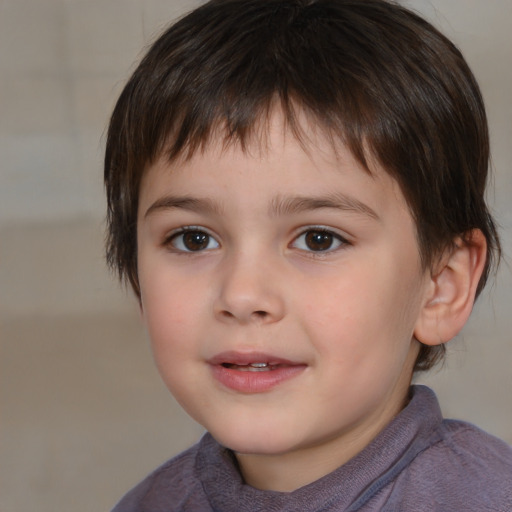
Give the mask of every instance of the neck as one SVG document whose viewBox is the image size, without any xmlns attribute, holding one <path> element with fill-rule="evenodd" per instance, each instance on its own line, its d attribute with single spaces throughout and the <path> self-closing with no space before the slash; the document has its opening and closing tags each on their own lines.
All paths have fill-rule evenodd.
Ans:
<svg viewBox="0 0 512 512">
<path fill-rule="evenodd" d="M 258 489 L 285 492 L 291 492 L 323 477 L 342 465 L 356 455 L 360 451 L 356 444 L 347 443 L 334 450 L 332 446 L 324 445 L 296 451 L 292 453 L 273 455 L 245 454 L 236 454 L 240 469 L 246 483 Z"/>
<path fill-rule="evenodd" d="M 405 394 L 404 399 L 400 401 L 400 406 L 392 410 L 384 410 L 362 429 L 360 424 L 348 431 L 338 435 L 329 440 L 323 440 L 319 444 L 293 450 L 283 454 L 245 454 L 237 453 L 236 457 L 244 480 L 247 484 L 258 489 L 285 492 L 290 492 L 309 484 L 325 476 L 343 465 L 363 450 L 387 425 L 400 411 L 406 403 Z"/>
</svg>

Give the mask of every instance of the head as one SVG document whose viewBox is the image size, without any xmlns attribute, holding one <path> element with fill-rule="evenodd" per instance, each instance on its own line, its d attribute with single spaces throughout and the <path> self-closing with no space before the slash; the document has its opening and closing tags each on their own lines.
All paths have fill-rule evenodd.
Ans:
<svg viewBox="0 0 512 512">
<path fill-rule="evenodd" d="M 471 243 L 471 233 L 481 232 L 486 242 L 486 262 L 475 293 L 480 293 L 499 251 L 499 240 L 484 198 L 489 162 L 489 145 L 486 118 L 480 91 L 472 74 L 457 48 L 427 22 L 397 4 L 381 0 L 218 0 L 207 3 L 173 25 L 153 44 L 122 92 L 112 116 L 108 134 L 105 164 L 105 178 L 108 200 L 108 263 L 132 285 L 135 294 L 140 297 L 137 261 L 137 217 L 141 181 L 147 169 L 162 157 L 169 162 L 189 159 L 220 141 L 225 147 L 236 146 L 245 151 L 266 144 L 265 132 L 276 110 L 282 113 L 288 130 L 305 148 L 310 144 L 309 127 L 314 127 L 335 149 L 341 143 L 370 176 L 374 165 L 380 166 L 397 183 L 413 219 L 422 268 L 434 272 L 442 257 L 457 244 Z M 444 344 L 421 346 L 414 370 L 426 370 L 442 357 Z"/>
</svg>

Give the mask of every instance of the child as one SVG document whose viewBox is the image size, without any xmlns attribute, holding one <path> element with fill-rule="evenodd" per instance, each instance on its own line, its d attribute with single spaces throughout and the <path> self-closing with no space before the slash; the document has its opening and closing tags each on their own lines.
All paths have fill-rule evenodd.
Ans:
<svg viewBox="0 0 512 512">
<path fill-rule="evenodd" d="M 470 424 L 442 419 L 434 393 L 423 386 L 411 386 L 412 373 L 429 369 L 443 357 L 444 344 L 461 331 L 501 249 L 494 224 L 483 199 L 490 155 L 486 119 L 479 88 L 458 50 L 432 26 L 404 8 L 384 0 L 212 0 L 175 24 L 154 43 L 126 86 L 114 110 L 108 134 L 105 169 L 108 204 L 108 262 L 129 282 L 138 298 L 160 375 L 185 410 L 209 431 L 197 445 L 162 466 L 123 498 L 114 511 L 237 511 L 503 511 L 512 510 L 512 450 Z"/>
</svg>

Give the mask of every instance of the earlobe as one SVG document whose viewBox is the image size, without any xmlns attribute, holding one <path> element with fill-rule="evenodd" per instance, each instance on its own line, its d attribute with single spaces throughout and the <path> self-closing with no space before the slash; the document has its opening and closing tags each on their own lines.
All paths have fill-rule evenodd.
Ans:
<svg viewBox="0 0 512 512">
<path fill-rule="evenodd" d="M 428 285 L 424 304 L 417 322 L 414 335 L 417 340 L 426 345 L 438 345 L 449 341 L 458 334 L 468 319 L 473 307 L 477 287 L 485 265 L 487 245 L 485 237 L 480 230 L 475 229 L 466 234 L 465 238 L 457 238 L 452 246 L 445 253 L 437 266 L 432 272 Z"/>
</svg>

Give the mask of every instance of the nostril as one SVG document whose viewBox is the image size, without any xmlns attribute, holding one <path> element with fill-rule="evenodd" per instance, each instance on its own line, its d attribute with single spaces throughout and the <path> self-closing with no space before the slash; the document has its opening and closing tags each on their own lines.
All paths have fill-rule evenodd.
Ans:
<svg viewBox="0 0 512 512">
<path fill-rule="evenodd" d="M 266 317 L 268 314 L 267 312 L 262 310 L 257 310 L 259 311 L 254 311 L 253 314 L 255 316 L 262 319 Z"/>
</svg>

